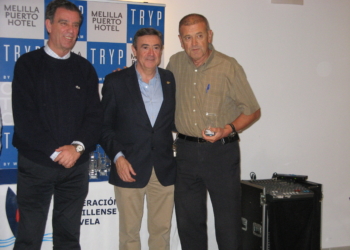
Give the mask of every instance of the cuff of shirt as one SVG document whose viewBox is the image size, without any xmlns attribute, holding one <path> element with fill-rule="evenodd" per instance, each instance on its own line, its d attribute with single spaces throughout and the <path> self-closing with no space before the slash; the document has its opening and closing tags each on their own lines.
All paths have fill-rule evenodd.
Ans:
<svg viewBox="0 0 350 250">
<path fill-rule="evenodd" d="M 82 146 L 85 151 L 85 147 L 83 143 L 79 141 L 74 141 L 70 144 L 77 144 Z"/>
<path fill-rule="evenodd" d="M 61 152 L 59 152 L 55 151 L 50 157 L 52 160 L 53 162 L 55 159 Z"/>
<path fill-rule="evenodd" d="M 117 154 L 114 158 L 114 161 L 112 162 L 116 163 L 117 159 L 122 156 L 125 157 L 123 153 L 121 151 L 118 153 Z"/>
</svg>

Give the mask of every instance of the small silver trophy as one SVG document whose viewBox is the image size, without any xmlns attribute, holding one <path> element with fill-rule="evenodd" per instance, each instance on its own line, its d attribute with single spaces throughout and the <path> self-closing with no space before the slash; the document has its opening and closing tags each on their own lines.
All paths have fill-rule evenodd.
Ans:
<svg viewBox="0 0 350 250">
<path fill-rule="evenodd" d="M 214 136 L 215 134 L 214 132 L 209 129 L 212 128 L 216 128 L 217 126 L 217 117 L 216 113 L 206 113 L 206 124 L 205 135 L 208 136 Z"/>
</svg>

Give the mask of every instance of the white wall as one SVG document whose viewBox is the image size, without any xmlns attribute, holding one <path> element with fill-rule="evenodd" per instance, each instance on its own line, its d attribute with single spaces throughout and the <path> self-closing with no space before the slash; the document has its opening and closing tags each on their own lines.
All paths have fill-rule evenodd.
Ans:
<svg viewBox="0 0 350 250">
<path fill-rule="evenodd" d="M 248 78 L 262 108 L 262 118 L 241 136 L 242 164 L 242 179 L 249 179 L 249 172 L 254 171 L 259 179 L 270 178 L 274 172 L 309 175 L 309 180 L 323 184 L 322 248 L 350 246 L 350 114 L 350 0 L 304 0 L 304 5 L 271 4 L 271 0 L 153 0 L 149 2 L 166 4 L 165 53 L 165 66 L 170 56 L 181 49 L 178 39 L 178 22 L 184 15 L 195 12 L 203 14 L 208 18 L 214 33 L 214 45 L 216 49 L 236 58 L 246 71 Z M 217 249 L 212 226 L 212 218 L 209 218 L 211 250 Z"/>
</svg>

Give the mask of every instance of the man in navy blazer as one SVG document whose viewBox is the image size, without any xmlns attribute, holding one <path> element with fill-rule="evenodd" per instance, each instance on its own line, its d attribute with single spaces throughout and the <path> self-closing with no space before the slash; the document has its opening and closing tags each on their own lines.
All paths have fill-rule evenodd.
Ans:
<svg viewBox="0 0 350 250">
<path fill-rule="evenodd" d="M 106 76 L 102 92 L 102 103 L 104 110 L 104 121 L 100 143 L 106 153 L 115 164 L 111 169 L 109 182 L 114 185 L 116 201 L 119 212 L 119 250 L 140 250 L 141 246 L 139 233 L 143 214 L 144 200 L 145 195 L 147 199 L 149 242 L 149 250 L 156 250 L 170 249 L 170 235 L 173 206 L 173 196 L 176 171 L 175 161 L 172 148 L 173 142 L 172 131 L 174 127 L 175 95 L 175 80 L 173 75 L 170 71 L 158 68 L 163 48 L 161 33 L 153 28 L 142 28 L 135 34 L 132 47 L 133 52 L 137 59 L 136 63 L 129 68 L 112 73 Z"/>
</svg>

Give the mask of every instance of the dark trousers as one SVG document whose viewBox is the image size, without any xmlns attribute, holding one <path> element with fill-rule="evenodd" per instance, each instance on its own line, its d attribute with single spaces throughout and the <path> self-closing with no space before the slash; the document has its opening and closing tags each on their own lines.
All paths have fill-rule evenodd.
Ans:
<svg viewBox="0 0 350 250">
<path fill-rule="evenodd" d="M 88 162 L 69 169 L 61 168 L 54 168 L 40 165 L 33 162 L 19 154 L 18 161 L 18 170 L 17 199 L 20 217 L 17 235 L 14 250 L 40 250 L 45 230 L 46 222 L 52 196 L 54 200 L 52 221 L 53 231 L 53 250 L 76 250 L 80 249 L 79 239 L 80 233 L 80 223 L 83 204 L 88 192 Z"/>
<path fill-rule="evenodd" d="M 208 249 L 207 225 L 207 190 L 209 193 L 213 208 L 215 221 L 216 239 L 220 250 L 236 250 L 241 249 L 241 198 L 240 175 L 240 153 L 238 141 L 223 145 L 220 140 L 214 143 L 198 143 L 179 139 L 177 142 L 177 180 L 175 186 L 175 207 L 178 229 L 182 250 L 204 250 Z"/>
</svg>

